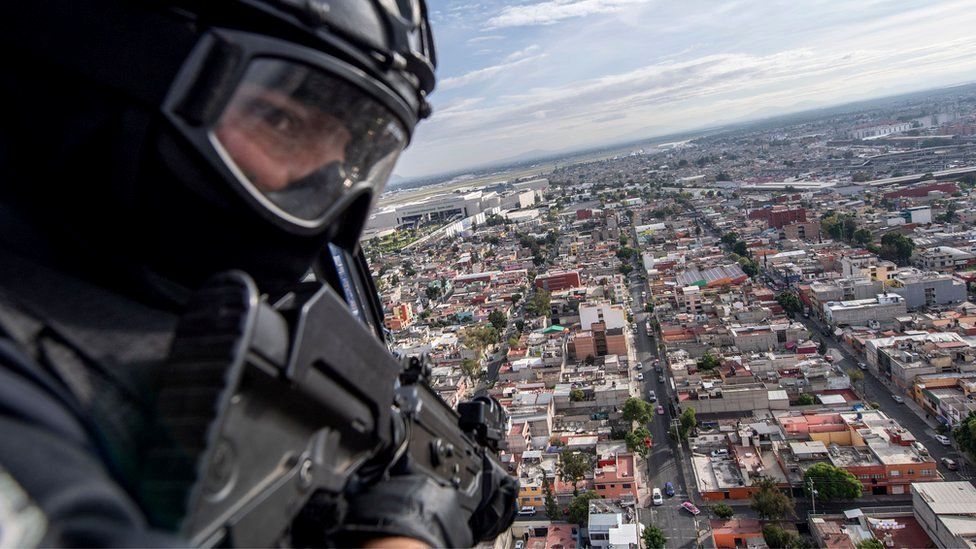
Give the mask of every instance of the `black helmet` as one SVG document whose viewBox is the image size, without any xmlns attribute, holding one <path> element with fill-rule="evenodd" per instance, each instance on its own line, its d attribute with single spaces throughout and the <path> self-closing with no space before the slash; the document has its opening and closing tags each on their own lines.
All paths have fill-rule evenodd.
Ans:
<svg viewBox="0 0 976 549">
<path fill-rule="evenodd" d="M 88 264 L 92 273 L 147 271 L 184 286 L 193 286 L 220 269 L 241 268 L 269 284 L 293 282 L 304 273 L 327 241 L 354 249 L 374 198 L 379 195 L 419 119 L 430 113 L 427 95 L 434 87 L 435 56 L 424 0 L 214 0 L 197 2 L 134 0 L 39 0 L 5 8 L 0 37 L 13 67 L 0 88 L 4 122 L 0 135 L 0 205 L 40 229 L 52 258 Z"/>
</svg>

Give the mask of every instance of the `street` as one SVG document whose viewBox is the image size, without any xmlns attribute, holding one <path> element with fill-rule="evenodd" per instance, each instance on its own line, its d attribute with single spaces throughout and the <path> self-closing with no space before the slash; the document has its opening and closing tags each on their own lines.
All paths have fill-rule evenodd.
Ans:
<svg viewBox="0 0 976 549">
<path fill-rule="evenodd" d="M 653 406 L 663 405 L 664 415 L 656 414 L 648 429 L 652 433 L 653 445 L 647 460 L 647 484 L 649 492 L 655 487 L 660 488 L 663 495 L 665 482 L 672 482 L 676 494 L 672 497 L 664 496 L 664 504 L 660 506 L 651 505 L 641 510 L 641 522 L 646 525 L 653 525 L 662 529 L 668 541 L 667 547 L 699 547 L 696 541 L 697 530 L 706 528 L 707 518 L 704 511 L 696 518 L 679 505 L 690 498 L 682 463 L 677 458 L 677 444 L 666 435 L 671 418 L 667 404 L 671 396 L 666 381 L 667 369 L 662 359 L 663 376 L 657 376 L 653 364 L 659 357 L 657 343 L 652 334 L 646 332 L 644 324 L 650 315 L 643 311 L 644 302 L 641 298 L 642 281 L 631 284 L 636 332 L 635 340 L 638 358 L 643 364 L 644 381 L 641 388 L 641 398 L 647 399 L 649 390 L 655 390 L 658 399 Z M 711 536 L 705 542 L 706 547 L 711 547 Z"/>
<path fill-rule="evenodd" d="M 884 413 L 912 432 L 920 443 L 927 448 L 929 452 L 937 462 L 939 470 L 946 480 L 971 480 L 974 475 L 965 458 L 952 446 L 944 446 L 935 439 L 936 430 L 911 408 L 919 406 L 910 400 L 910 396 L 904 395 L 905 403 L 899 403 L 892 399 L 892 392 L 875 376 L 874 372 L 869 369 L 864 371 L 864 397 L 867 402 L 875 402 Z M 835 356 L 839 353 L 844 358 L 838 363 L 846 370 L 857 369 L 857 363 L 864 360 L 857 357 L 849 346 L 838 341 L 834 337 L 821 335 L 822 324 L 812 318 L 799 318 L 809 330 L 824 340 L 828 348 Z M 959 465 L 959 471 L 950 471 L 940 462 L 944 456 L 956 461 Z"/>
</svg>

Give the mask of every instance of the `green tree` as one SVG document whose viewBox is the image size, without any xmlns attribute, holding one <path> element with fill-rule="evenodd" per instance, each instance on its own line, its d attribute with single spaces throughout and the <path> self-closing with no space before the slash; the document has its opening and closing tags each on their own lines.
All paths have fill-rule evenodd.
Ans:
<svg viewBox="0 0 976 549">
<path fill-rule="evenodd" d="M 589 510 L 589 501 L 595 499 L 602 499 L 600 495 L 596 492 L 591 490 L 575 496 L 571 501 L 569 505 L 568 519 L 570 523 L 574 523 L 582 527 L 588 524 Z"/>
<path fill-rule="evenodd" d="M 499 309 L 495 309 L 489 314 L 488 319 L 489 323 L 494 327 L 496 331 L 500 332 L 506 327 L 507 323 L 507 318 L 504 312 Z"/>
<path fill-rule="evenodd" d="M 667 543 L 667 539 L 662 529 L 652 525 L 644 528 L 642 535 L 643 542 L 648 549 L 664 549 Z"/>
<path fill-rule="evenodd" d="M 901 234 L 895 233 L 888 233 L 883 236 L 881 240 L 881 253 L 879 254 L 883 259 L 887 259 L 895 262 L 901 265 L 907 264 L 915 248 L 915 244 L 913 240 Z"/>
<path fill-rule="evenodd" d="M 638 397 L 630 397 L 625 402 L 622 408 L 622 416 L 625 421 L 632 422 L 636 422 L 643 424 L 653 420 L 653 410 L 650 404 Z"/>
<path fill-rule="evenodd" d="M 966 451 L 972 456 L 976 456 L 976 411 L 971 411 L 967 417 L 953 430 L 953 437 L 964 451 Z"/>
<path fill-rule="evenodd" d="M 537 290 L 526 305 L 524 310 L 535 316 L 548 316 L 551 311 L 551 297 L 550 293 L 544 290 Z"/>
<path fill-rule="evenodd" d="M 770 549 L 795 549 L 799 540 L 797 535 L 774 524 L 768 524 L 763 527 L 762 531 L 764 539 Z"/>
<path fill-rule="evenodd" d="M 590 457 L 584 453 L 575 451 L 573 452 L 562 452 L 558 464 L 563 481 L 571 481 L 574 487 L 574 494 L 578 493 L 578 483 L 585 478 L 586 475 L 591 472 L 592 468 Z"/>
<path fill-rule="evenodd" d="M 480 374 L 481 370 L 480 364 L 478 361 L 468 358 L 462 360 L 461 365 L 460 365 L 463 372 L 467 375 L 472 378 L 476 377 Z"/>
<path fill-rule="evenodd" d="M 783 292 L 776 296 L 777 301 L 787 313 L 795 313 L 801 311 L 803 307 L 802 302 L 797 295 L 791 292 Z"/>
<path fill-rule="evenodd" d="M 863 228 L 859 228 L 854 231 L 853 236 L 853 241 L 858 244 L 862 246 L 866 245 L 872 241 L 873 236 L 870 230 Z"/>
<path fill-rule="evenodd" d="M 780 491 L 774 480 L 768 477 L 762 477 L 753 484 L 759 489 L 752 496 L 751 508 L 756 511 L 760 519 L 778 519 L 793 515 L 794 511 L 792 499 Z"/>
<path fill-rule="evenodd" d="M 856 544 L 856 549 L 886 549 L 883 543 L 877 539 L 871 538 L 873 539 L 866 539 L 862 540 Z"/>
<path fill-rule="evenodd" d="M 754 261 L 750 260 L 746 258 L 741 258 L 739 262 L 742 269 L 745 274 L 750 277 L 755 277 L 759 273 L 759 269 L 758 264 Z"/>
<path fill-rule="evenodd" d="M 631 265 L 624 263 L 619 266 L 618 271 L 625 276 L 631 274 L 629 273 L 633 271 L 633 267 Z"/>
<path fill-rule="evenodd" d="M 442 292 L 441 288 L 435 285 L 431 285 L 426 288 L 425 293 L 429 300 L 435 300 L 439 298 Z"/>
<path fill-rule="evenodd" d="M 717 357 L 709 352 L 706 352 L 701 358 L 697 360 L 696 365 L 699 370 L 713 370 L 721 365 L 721 360 Z"/>
<path fill-rule="evenodd" d="M 544 499 L 545 510 L 547 517 L 551 520 L 561 520 L 562 518 L 558 504 L 553 494 L 552 483 L 549 479 L 546 471 L 543 467 L 542 472 L 542 488 Z"/>
<path fill-rule="evenodd" d="M 828 350 L 828 347 L 826 343 L 823 339 L 821 339 L 818 348 L 818 353 L 822 355 L 826 354 Z"/>
<path fill-rule="evenodd" d="M 815 399 L 814 396 L 808 393 L 803 393 L 798 397 L 797 401 L 797 405 L 805 406 L 806 405 L 811 405 L 815 403 Z"/>
<path fill-rule="evenodd" d="M 516 330 L 520 333 L 524 331 L 525 323 L 526 322 L 522 319 L 518 319 L 515 323 Z"/>
<path fill-rule="evenodd" d="M 738 240 L 738 235 L 734 232 L 728 232 L 721 236 L 721 242 L 727 246 L 731 248 Z"/>
<path fill-rule="evenodd" d="M 679 435 L 681 439 L 686 439 L 691 432 L 697 427 L 697 422 L 695 409 L 691 407 L 687 407 L 679 417 Z"/>
<path fill-rule="evenodd" d="M 519 338 L 515 336 L 513 336 L 508 338 L 507 343 L 508 347 L 511 348 L 516 348 L 519 346 L 520 342 Z"/>
<path fill-rule="evenodd" d="M 743 241 L 738 241 L 732 246 L 732 251 L 737 254 L 744 257 L 748 257 L 750 254 L 747 244 Z"/>
<path fill-rule="evenodd" d="M 575 402 L 577 401 L 581 401 L 585 399 L 585 394 L 583 390 L 578 388 L 573 388 L 570 392 L 570 400 Z"/>
<path fill-rule="evenodd" d="M 804 489 L 809 497 L 811 486 L 817 491 L 817 497 L 827 501 L 842 499 L 855 499 L 861 497 L 863 490 L 862 483 L 849 471 L 824 462 L 813 464 L 804 474 Z"/>
<path fill-rule="evenodd" d="M 635 453 L 644 458 L 646 458 L 650 450 L 650 449 L 647 445 L 647 441 L 653 439 L 651 434 L 645 427 L 641 426 L 626 434 L 624 438 L 626 442 L 628 450 Z"/>
<path fill-rule="evenodd" d="M 857 369 L 849 369 L 847 373 L 852 385 L 856 386 L 860 384 L 864 380 L 865 376 L 861 370 Z"/>
<path fill-rule="evenodd" d="M 728 505 L 724 503 L 720 503 L 716 505 L 712 509 L 716 516 L 723 519 L 727 519 L 731 518 L 734 514 L 734 510 Z"/>
<path fill-rule="evenodd" d="M 645 311 L 649 313 L 653 313 L 654 311 L 654 304 L 650 302 L 647 302 L 645 306 Z"/>
</svg>

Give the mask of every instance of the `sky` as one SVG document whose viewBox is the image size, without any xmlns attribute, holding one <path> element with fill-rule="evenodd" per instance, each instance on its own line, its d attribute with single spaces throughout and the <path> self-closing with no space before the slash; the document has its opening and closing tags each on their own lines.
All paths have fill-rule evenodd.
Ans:
<svg viewBox="0 0 976 549">
<path fill-rule="evenodd" d="M 415 177 L 455 171 L 523 156 L 597 146 L 907 92 L 976 81 L 976 0 L 427 0 L 438 54 L 438 85 L 430 98 L 435 114 L 420 123 L 395 172 L 399 177 Z"/>
</svg>

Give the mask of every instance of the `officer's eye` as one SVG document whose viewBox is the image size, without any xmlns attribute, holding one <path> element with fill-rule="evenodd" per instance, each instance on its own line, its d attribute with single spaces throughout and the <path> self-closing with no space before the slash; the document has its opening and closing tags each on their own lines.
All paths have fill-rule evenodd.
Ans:
<svg viewBox="0 0 976 549">
<path fill-rule="evenodd" d="M 259 99 L 254 99 L 248 103 L 246 110 L 246 114 L 256 120 L 260 120 L 268 127 L 281 134 L 288 135 L 294 135 L 300 133 L 304 125 L 304 121 L 294 113 L 286 109 L 269 102 Z"/>
</svg>

